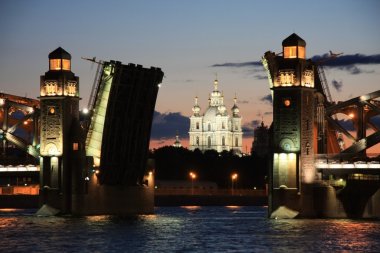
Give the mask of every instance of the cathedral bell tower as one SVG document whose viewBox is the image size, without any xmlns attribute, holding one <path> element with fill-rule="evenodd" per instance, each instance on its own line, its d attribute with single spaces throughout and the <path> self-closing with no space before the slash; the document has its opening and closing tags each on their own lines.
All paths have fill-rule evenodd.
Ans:
<svg viewBox="0 0 380 253">
<path fill-rule="evenodd" d="M 282 205 L 295 210 L 300 210 L 300 198 L 303 184 L 311 184 L 315 179 L 316 173 L 314 167 L 313 133 L 314 111 L 314 72 L 312 63 L 306 59 L 306 42 L 294 33 L 282 42 L 283 50 L 283 56 L 279 56 L 267 51 L 264 57 L 263 62 L 269 73 L 273 98 L 273 164 L 270 183 L 271 187 L 270 213 Z"/>
<path fill-rule="evenodd" d="M 71 205 L 71 195 L 79 190 L 78 186 L 81 175 L 81 164 L 84 148 L 81 131 L 79 124 L 79 79 L 71 70 L 71 55 L 60 47 L 49 54 L 49 70 L 40 79 L 40 103 L 41 107 L 40 160 L 41 173 L 40 180 L 41 190 L 40 194 L 41 198 L 40 204 L 47 204 L 59 210 L 63 213 L 69 212 Z"/>
</svg>

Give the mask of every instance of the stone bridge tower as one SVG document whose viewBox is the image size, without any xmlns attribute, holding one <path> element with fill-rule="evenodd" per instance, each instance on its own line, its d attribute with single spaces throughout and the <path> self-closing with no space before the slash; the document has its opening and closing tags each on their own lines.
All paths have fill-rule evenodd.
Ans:
<svg viewBox="0 0 380 253">
<path fill-rule="evenodd" d="M 314 114 L 314 73 L 313 64 L 308 60 L 306 60 L 306 42 L 294 33 L 282 42 L 283 49 L 282 56 L 276 55 L 271 52 L 267 52 L 263 58 L 263 62 L 268 71 L 268 76 L 271 83 L 271 87 L 273 99 L 273 163 L 270 186 L 271 186 L 270 213 L 275 210 L 280 206 L 284 206 L 299 211 L 301 207 L 302 184 L 311 184 L 315 180 L 313 130 Z"/>
<path fill-rule="evenodd" d="M 60 210 L 62 213 L 70 212 L 71 206 L 71 195 L 79 190 L 81 182 L 84 178 L 81 168 L 84 155 L 84 147 L 79 124 L 79 79 L 71 70 L 71 55 L 60 47 L 49 54 L 49 70 L 40 79 L 40 96 L 41 118 L 40 147 L 40 152 L 41 158 L 40 164 L 41 168 L 40 179 L 41 190 L 40 194 L 41 198 L 41 205 L 46 204 Z"/>
</svg>

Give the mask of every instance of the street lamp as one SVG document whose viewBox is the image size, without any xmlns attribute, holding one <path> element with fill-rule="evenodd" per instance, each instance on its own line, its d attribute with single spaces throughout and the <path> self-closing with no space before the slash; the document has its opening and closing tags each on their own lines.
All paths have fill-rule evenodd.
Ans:
<svg viewBox="0 0 380 253">
<path fill-rule="evenodd" d="M 196 179 L 197 175 L 195 173 L 191 172 L 189 173 L 191 180 L 191 190 L 193 196 L 194 194 L 194 179 Z"/>
<path fill-rule="evenodd" d="M 238 174 L 237 173 L 233 173 L 231 176 L 231 181 L 232 185 L 231 183 L 232 189 L 231 187 L 232 191 L 232 196 L 234 193 L 234 181 L 236 181 L 238 177 Z"/>
</svg>

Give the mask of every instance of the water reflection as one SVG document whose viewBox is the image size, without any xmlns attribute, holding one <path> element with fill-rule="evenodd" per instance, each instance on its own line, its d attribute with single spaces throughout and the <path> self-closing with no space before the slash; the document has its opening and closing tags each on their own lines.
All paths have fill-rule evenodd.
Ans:
<svg viewBox="0 0 380 253">
<path fill-rule="evenodd" d="M 380 252 L 380 221 L 326 220 L 272 220 L 266 219 L 267 208 L 230 206 L 220 207 L 195 207 L 167 207 L 157 208 L 155 215 L 144 215 L 126 218 L 111 216 L 93 216 L 78 218 L 56 217 L 35 217 L 29 212 L 5 212 L 0 214 L 0 232 L 1 240 L 0 244 L 1 252 L 14 252 L 17 246 L 17 251 L 68 252 L 248 252 L 283 252 L 293 251 L 298 252 L 355 251 Z"/>
<path fill-rule="evenodd" d="M 181 208 L 188 209 L 186 210 L 192 211 L 197 210 L 201 208 L 201 206 L 181 206 Z"/>
</svg>

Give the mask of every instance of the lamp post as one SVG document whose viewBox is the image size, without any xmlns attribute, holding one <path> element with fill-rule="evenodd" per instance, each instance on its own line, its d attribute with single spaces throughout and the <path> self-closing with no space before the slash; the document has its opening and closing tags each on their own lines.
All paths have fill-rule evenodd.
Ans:
<svg viewBox="0 0 380 253">
<path fill-rule="evenodd" d="M 237 173 L 233 173 L 231 176 L 231 191 L 233 196 L 234 194 L 234 181 L 236 181 L 238 176 L 238 174 Z"/>
<path fill-rule="evenodd" d="M 189 173 L 191 180 L 191 192 L 193 196 L 194 194 L 194 179 L 196 179 L 196 174 L 192 172 Z"/>
</svg>

